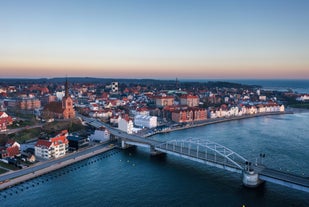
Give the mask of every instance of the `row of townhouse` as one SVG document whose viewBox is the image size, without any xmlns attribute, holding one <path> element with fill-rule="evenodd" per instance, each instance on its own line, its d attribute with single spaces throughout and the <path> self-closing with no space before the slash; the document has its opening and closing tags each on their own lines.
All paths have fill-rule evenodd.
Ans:
<svg viewBox="0 0 309 207">
<path fill-rule="evenodd" d="M 209 112 L 209 118 L 214 118 L 231 117 L 247 115 L 252 115 L 260 113 L 282 112 L 286 111 L 284 105 L 272 104 L 257 104 L 259 105 L 244 106 L 238 107 L 236 106 L 228 108 L 222 107 L 215 109 L 210 109 Z"/>
<path fill-rule="evenodd" d="M 206 109 L 198 108 L 189 108 L 191 109 L 181 110 L 177 110 L 172 112 L 172 120 L 175 122 L 180 123 L 198 121 L 202 121 L 207 120 L 207 111 Z"/>
</svg>

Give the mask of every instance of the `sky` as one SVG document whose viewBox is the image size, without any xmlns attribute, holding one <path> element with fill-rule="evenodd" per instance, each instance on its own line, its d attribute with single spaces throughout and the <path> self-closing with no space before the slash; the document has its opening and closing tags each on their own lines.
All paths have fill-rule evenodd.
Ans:
<svg viewBox="0 0 309 207">
<path fill-rule="evenodd" d="M 0 0 L 0 76 L 9 78 L 18 77 L 32 78 L 41 77 L 98 77 L 127 78 L 202 79 L 309 79 L 309 1 L 305 0 L 155 0 L 33 0 Z"/>
</svg>

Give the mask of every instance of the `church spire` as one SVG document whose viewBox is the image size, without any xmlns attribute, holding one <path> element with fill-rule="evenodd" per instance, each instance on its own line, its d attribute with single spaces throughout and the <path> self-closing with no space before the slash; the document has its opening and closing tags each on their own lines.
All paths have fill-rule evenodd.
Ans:
<svg viewBox="0 0 309 207">
<path fill-rule="evenodd" d="M 65 97 L 68 97 L 69 95 L 68 82 L 68 80 L 66 76 L 65 89 Z"/>
</svg>

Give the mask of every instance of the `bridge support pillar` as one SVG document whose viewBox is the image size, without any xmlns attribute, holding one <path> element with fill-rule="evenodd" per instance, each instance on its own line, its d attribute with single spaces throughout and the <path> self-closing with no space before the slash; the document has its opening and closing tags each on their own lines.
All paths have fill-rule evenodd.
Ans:
<svg viewBox="0 0 309 207">
<path fill-rule="evenodd" d="M 150 152 L 151 156 L 155 156 L 164 154 L 165 153 L 155 150 L 155 147 L 153 146 L 150 147 Z"/>
<path fill-rule="evenodd" d="M 122 149 L 126 149 L 130 147 L 132 146 L 128 144 L 126 144 L 125 140 L 121 140 L 121 147 Z"/>
<path fill-rule="evenodd" d="M 259 179 L 259 178 L 258 174 L 254 172 L 254 170 L 249 169 L 251 170 L 246 171 L 248 170 L 243 171 L 243 176 L 242 181 L 244 186 L 251 188 L 255 188 L 259 186 L 259 185 L 263 183 L 263 181 Z"/>
</svg>

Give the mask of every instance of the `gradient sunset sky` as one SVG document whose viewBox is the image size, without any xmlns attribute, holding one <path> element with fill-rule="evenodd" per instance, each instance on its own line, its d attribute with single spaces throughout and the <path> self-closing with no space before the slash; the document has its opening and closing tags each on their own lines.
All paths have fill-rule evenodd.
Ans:
<svg viewBox="0 0 309 207">
<path fill-rule="evenodd" d="M 1 77 L 53 77 L 74 76 L 126 78 L 163 78 L 172 79 L 176 78 L 185 79 L 193 78 L 204 79 L 229 79 L 250 78 L 261 79 L 265 78 L 292 79 L 296 78 L 309 79 L 309 1 L 305 0 L 189 0 L 122 0 L 17 0 L 0 0 L 0 67 Z"/>
</svg>

